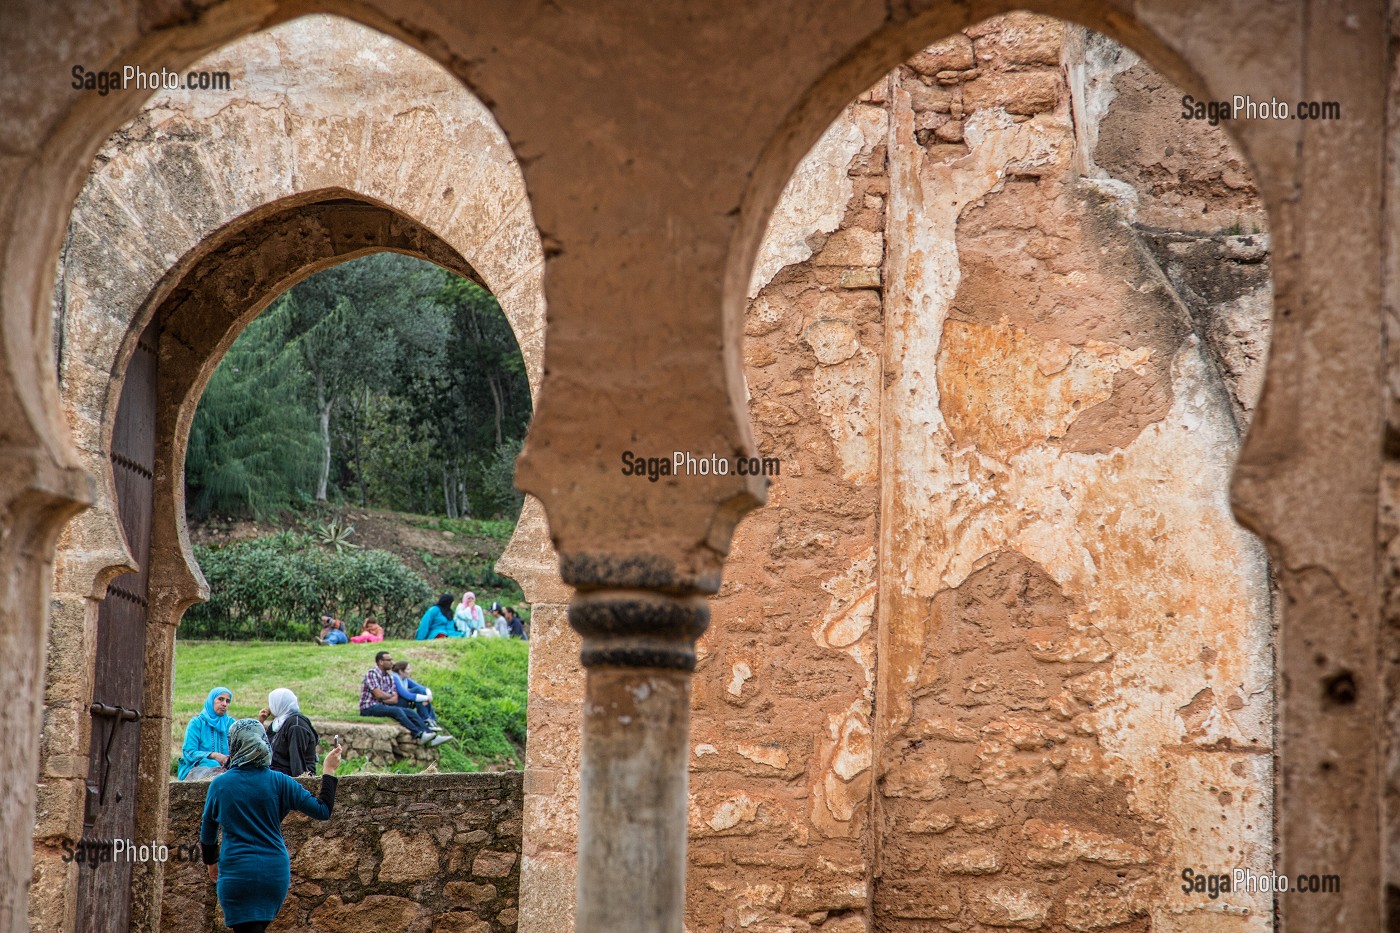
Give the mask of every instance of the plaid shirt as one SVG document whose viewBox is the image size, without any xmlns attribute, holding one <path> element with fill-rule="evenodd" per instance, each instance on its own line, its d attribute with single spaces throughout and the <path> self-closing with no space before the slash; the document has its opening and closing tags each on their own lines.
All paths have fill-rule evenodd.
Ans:
<svg viewBox="0 0 1400 933">
<path fill-rule="evenodd" d="M 368 671 L 363 680 L 360 701 L 360 709 L 363 710 L 373 705 L 384 701 L 376 698 L 372 692 L 373 688 L 392 693 L 395 690 L 391 675 L 382 671 L 377 666 Z"/>
</svg>

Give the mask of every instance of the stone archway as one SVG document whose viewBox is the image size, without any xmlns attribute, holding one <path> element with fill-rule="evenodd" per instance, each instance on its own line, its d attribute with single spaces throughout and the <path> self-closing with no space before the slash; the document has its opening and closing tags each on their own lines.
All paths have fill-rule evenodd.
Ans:
<svg viewBox="0 0 1400 933">
<path fill-rule="evenodd" d="M 108 146 L 75 208 L 58 291 L 55 349 L 69 423 L 89 470 L 104 480 L 95 506 L 64 531 L 55 581 L 40 789 L 44 817 L 35 829 L 36 872 L 31 914 L 36 929 L 70 929 L 73 915 L 73 866 L 63 862 L 62 840 L 81 836 L 96 608 L 109 580 L 131 567 L 115 510 L 115 492 L 107 452 L 126 365 L 144 331 L 158 332 L 157 447 L 141 747 L 143 762 L 168 759 L 171 670 L 175 626 L 185 608 L 205 595 L 184 531 L 183 456 L 191 420 L 207 379 L 240 330 L 286 287 L 328 265 L 381 249 L 419 256 L 480 282 L 496 295 L 519 340 L 532 390 L 539 386 L 542 341 L 541 252 L 516 162 L 488 112 L 433 63 L 392 40 L 334 18 L 316 16 L 233 45 L 221 54 L 261 77 L 234 106 L 203 110 L 194 94 L 157 98 Z M 562 624 L 566 589 L 559 583 L 541 509 L 530 499 L 501 565 L 539 605 L 535 626 L 543 634 Z M 166 774 L 154 767 L 144 772 L 137 796 L 137 836 L 163 838 Z M 136 924 L 153 929 L 159 916 L 160 868 L 136 865 L 133 881 Z M 429 106 L 404 109 L 359 93 L 390 72 L 412 83 Z M 353 57 L 363 51 L 361 72 L 339 70 L 334 85 L 319 81 L 329 62 Z M 274 94 L 277 80 L 302 88 L 299 95 Z M 413 212 L 385 205 L 411 201 Z"/>
<path fill-rule="evenodd" d="M 428 51 L 481 93 L 520 148 L 550 260 L 550 372 L 527 455 L 530 485 L 553 510 L 569 578 L 599 592 L 590 605 L 620 604 L 639 587 L 657 612 L 627 617 L 656 629 L 677 620 L 676 596 L 713 589 L 732 525 L 754 491 L 729 482 L 693 486 L 671 504 L 638 495 L 606 465 L 640 424 L 649 445 L 750 450 L 741 425 L 738 336 L 750 258 L 790 170 L 845 102 L 922 45 L 970 24 L 967 7 L 855 0 L 819 18 L 800 2 L 746 6 L 682 1 L 522 7 L 515 2 L 449 3 L 433 9 L 399 0 L 366 0 L 354 14 Z M 1285 782 L 1280 828 L 1290 868 L 1336 867 L 1349 878 L 1343 908 L 1299 900 L 1288 907 L 1307 929 L 1376 927 L 1380 908 L 1379 770 L 1375 755 L 1382 720 L 1377 670 L 1376 496 L 1382 379 L 1376 338 L 1382 286 L 1396 262 L 1382 246 L 1385 149 L 1394 121 L 1386 112 L 1388 18 L 1380 4 L 1321 9 L 1316 4 L 1251 2 L 1185 9 L 1167 0 L 1034 4 L 1043 13 L 1071 15 L 1139 50 L 1181 85 L 1205 98 L 1242 92 L 1349 102 L 1344 125 L 1253 124 L 1238 134 L 1276 219 L 1279 322 L 1265 402 L 1237 476 L 1237 501 L 1278 557 L 1286 602 L 1280 669 L 1289 684 L 1280 721 Z M 66 77 L 76 51 L 95 63 L 183 67 L 208 49 L 306 10 L 300 3 L 230 1 L 209 6 L 129 5 L 95 13 L 79 0 L 21 3 L 2 41 L 15 76 L 0 121 L 15 128 L 5 159 L 0 417 L 5 447 L 0 644 L 30 691 L 40 677 L 54 539 L 66 516 L 90 498 L 51 378 L 47 325 L 52 272 L 72 202 L 100 142 L 140 106 L 134 90 L 101 99 L 71 93 Z M 34 803 L 27 790 L 38 752 L 38 713 L 18 708 L 0 719 L 0 743 L 17 751 L 2 767 L 17 794 L 0 813 L 0 836 L 12 852 L 23 852 Z M 24 854 L 0 865 L 0 926 L 22 928 L 30 863 Z M 679 852 L 673 811 L 653 836 L 672 899 Z M 654 905 L 645 881 L 626 876 L 614 894 Z M 596 836 L 642 838 L 631 820 L 592 825 Z M 982 18 L 1010 4 L 977 9 Z"/>
</svg>

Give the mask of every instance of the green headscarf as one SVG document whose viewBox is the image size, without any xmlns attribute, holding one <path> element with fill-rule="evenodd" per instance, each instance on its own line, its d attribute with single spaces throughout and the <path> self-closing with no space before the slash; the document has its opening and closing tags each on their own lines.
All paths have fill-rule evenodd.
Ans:
<svg viewBox="0 0 1400 933">
<path fill-rule="evenodd" d="M 227 766 L 230 770 L 238 768 L 269 768 L 272 754 L 263 725 L 256 719 L 246 718 L 235 721 L 229 729 L 229 760 Z"/>
</svg>

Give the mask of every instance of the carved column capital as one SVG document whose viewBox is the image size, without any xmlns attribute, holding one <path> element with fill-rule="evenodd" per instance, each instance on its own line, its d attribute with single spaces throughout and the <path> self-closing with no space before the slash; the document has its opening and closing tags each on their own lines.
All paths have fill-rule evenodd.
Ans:
<svg viewBox="0 0 1400 933">
<path fill-rule="evenodd" d="M 601 592 L 580 593 L 569 607 L 569 623 L 584 638 L 580 662 L 587 668 L 603 665 L 623 667 L 650 667 L 693 671 L 696 663 L 695 640 L 708 628 L 710 611 L 707 601 L 701 596 L 675 597 L 641 590 L 606 590 Z"/>
</svg>

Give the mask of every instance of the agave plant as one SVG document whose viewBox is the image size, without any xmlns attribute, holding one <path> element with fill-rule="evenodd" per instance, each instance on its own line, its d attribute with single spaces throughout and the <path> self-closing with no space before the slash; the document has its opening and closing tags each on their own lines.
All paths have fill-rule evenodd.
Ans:
<svg viewBox="0 0 1400 933">
<path fill-rule="evenodd" d="M 348 549 L 358 549 L 360 545 L 350 542 L 349 538 L 353 533 L 355 527 L 353 523 L 348 523 L 337 517 L 313 526 L 313 532 L 321 544 L 332 548 L 338 553 Z"/>
</svg>

